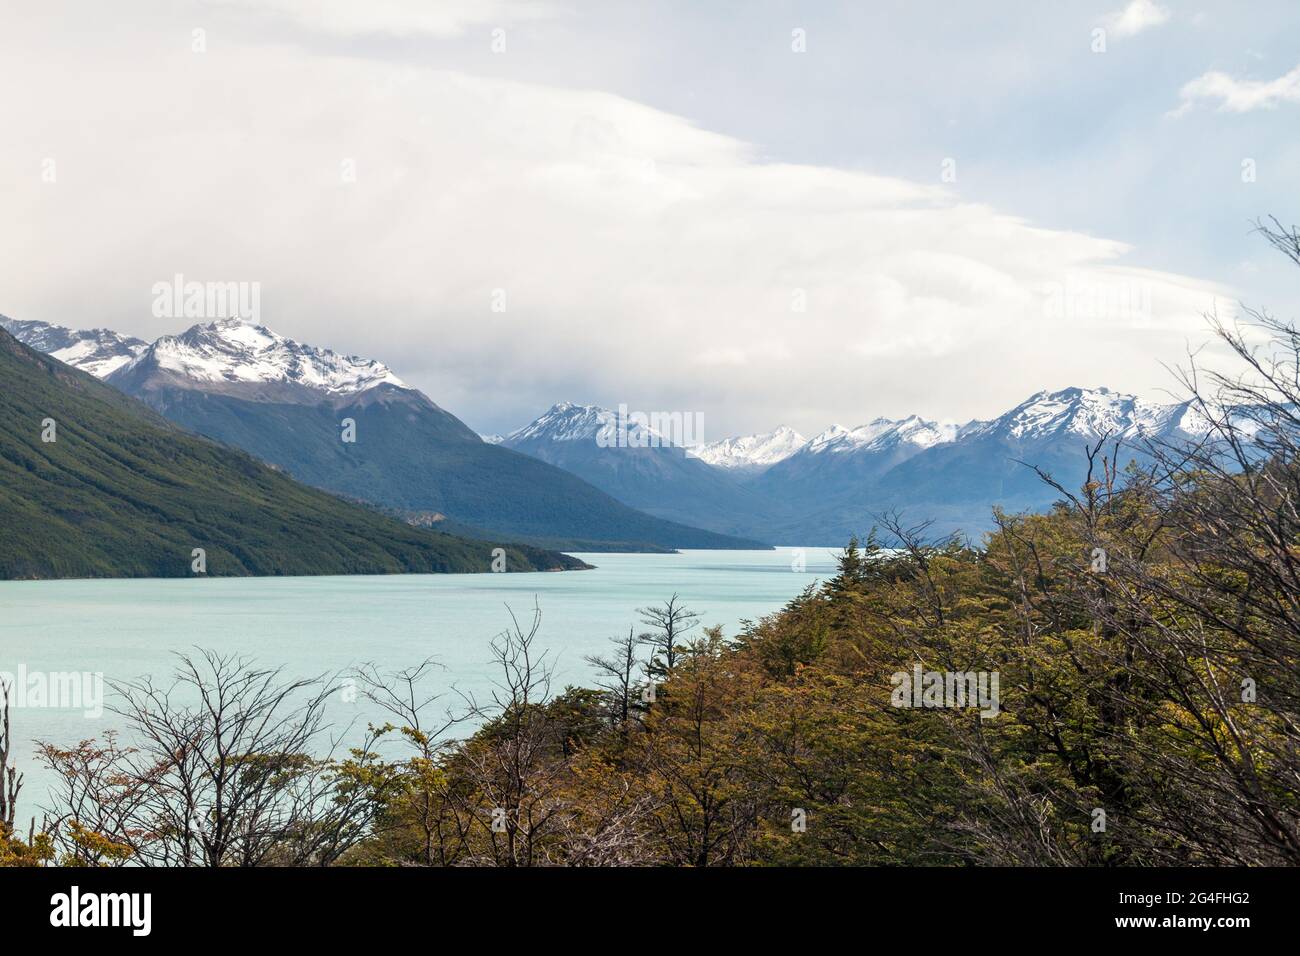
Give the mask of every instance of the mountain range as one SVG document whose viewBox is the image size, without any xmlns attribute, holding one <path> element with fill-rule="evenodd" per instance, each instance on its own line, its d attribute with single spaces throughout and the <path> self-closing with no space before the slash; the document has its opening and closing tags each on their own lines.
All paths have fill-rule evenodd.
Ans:
<svg viewBox="0 0 1300 956">
<path fill-rule="evenodd" d="M 718 440 L 686 449 L 674 447 L 663 435 L 657 447 L 630 449 L 609 447 L 615 412 L 595 406 L 559 403 L 528 425 L 501 438 L 503 444 L 567 467 L 616 497 L 654 513 L 733 534 L 760 534 L 777 542 L 839 545 L 853 534 L 864 535 L 882 514 L 900 514 L 906 523 L 932 522 L 933 533 L 963 532 L 974 537 L 992 527 L 994 506 L 1013 511 L 1044 509 L 1060 496 L 1030 465 L 1037 466 L 1068 488 L 1081 484 L 1087 470 L 1086 448 L 1103 439 L 1120 443 L 1122 462 L 1141 457 L 1145 440 L 1174 440 L 1203 432 L 1204 425 L 1188 405 L 1160 405 L 1102 387 L 1040 391 L 996 419 L 959 424 L 930 421 L 914 415 L 899 419 L 877 418 L 853 429 L 836 423 L 808 440 L 784 425 L 768 433 Z M 654 483 L 647 481 L 648 462 L 654 462 Z M 713 473 L 706 483 L 699 465 Z"/>
<path fill-rule="evenodd" d="M 691 453 L 694 457 L 711 465 L 731 472 L 736 475 L 756 475 L 796 453 L 807 444 L 809 440 L 787 426 L 780 426 L 772 432 L 724 439 L 709 443 L 705 443 L 691 449 Z"/>
<path fill-rule="evenodd" d="M 1061 496 L 1033 470 L 1039 468 L 1067 488 L 1078 488 L 1086 477 L 1086 449 L 1104 439 L 1119 443 L 1121 463 L 1141 458 L 1144 439 L 1171 440 L 1184 433 L 1192 414 L 1186 406 L 1159 406 L 1107 388 L 1073 388 L 1038 392 L 996 419 L 949 427 L 910 418 L 891 424 L 870 437 L 859 430 L 817 446 L 815 442 L 764 472 L 757 482 L 768 492 L 778 492 L 796 509 L 804 509 L 797 526 L 811 534 L 831 534 L 870 524 L 869 515 L 897 511 L 908 524 L 931 520 L 936 533 L 959 531 L 974 535 L 991 528 L 994 506 L 1013 512 L 1041 510 Z"/>
<path fill-rule="evenodd" d="M 0 330 L 0 579 L 265 575 L 486 572 L 503 556 L 505 571 L 558 570 L 586 567 L 574 558 L 536 548 L 475 541 L 418 528 L 296 482 L 241 451 L 189 434 L 133 399 L 88 374 L 38 352 Z"/>
<path fill-rule="evenodd" d="M 702 527 L 721 533 L 770 540 L 764 518 L 768 511 L 765 499 L 737 483 L 733 476 L 693 456 L 688 449 L 678 447 L 648 425 L 627 423 L 622 441 L 617 436 L 618 424 L 615 411 L 590 405 L 566 403 L 557 404 L 532 423 L 504 437 L 500 445 L 567 470 L 630 506 L 660 517 Z"/>
<path fill-rule="evenodd" d="M 26 345 L 95 376 L 102 378 L 128 364 L 148 348 L 148 343 L 140 339 L 121 335 L 109 329 L 75 330 L 42 322 L 13 320 L 0 315 L 0 326 Z"/>
<path fill-rule="evenodd" d="M 562 468 L 483 440 L 456 417 L 401 380 L 385 364 L 295 342 L 264 327 L 230 319 L 204 323 L 148 344 L 103 330 L 92 333 L 0 318 L 0 326 L 37 349 L 59 350 L 69 364 L 103 376 L 106 382 L 189 430 L 247 451 L 310 485 L 389 509 L 393 514 L 471 536 L 497 538 L 568 550 L 669 550 L 679 548 L 765 548 L 758 540 L 732 537 L 638 511 Z M 345 441 L 344 422 L 350 422 L 353 441 Z"/>
<path fill-rule="evenodd" d="M 229 319 L 206 323 L 149 343 L 101 329 L 82 333 L 37 322 L 0 321 L 21 339 L 91 372 L 190 430 L 241 448 L 310 484 L 382 507 L 404 518 L 472 536 L 506 536 L 536 545 L 581 549 L 757 547 L 759 542 L 836 546 L 871 529 L 879 515 L 899 513 L 906 523 L 932 522 L 933 532 L 977 535 L 991 527 L 994 506 L 1013 511 L 1044 509 L 1060 495 L 1031 468 L 1037 466 L 1068 488 L 1082 483 L 1088 448 L 1103 438 L 1122 443 L 1125 460 L 1142 457 L 1142 442 L 1193 435 L 1204 428 L 1188 405 L 1160 405 L 1102 387 L 1042 390 L 995 419 L 946 424 L 915 416 L 873 419 L 857 427 L 833 424 L 809 439 L 790 428 L 682 447 L 644 422 L 620 422 L 615 411 L 595 405 L 560 402 L 509 435 L 481 437 L 381 363 L 295 342 L 260 326 Z M 354 422 L 356 442 L 341 441 L 341 422 Z"/>
</svg>

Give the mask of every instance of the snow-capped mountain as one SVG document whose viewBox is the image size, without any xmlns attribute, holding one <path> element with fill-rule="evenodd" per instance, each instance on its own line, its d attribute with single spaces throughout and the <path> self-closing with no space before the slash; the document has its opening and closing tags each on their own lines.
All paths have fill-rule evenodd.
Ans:
<svg viewBox="0 0 1300 956">
<path fill-rule="evenodd" d="M 652 446 L 671 447 L 672 443 L 667 438 L 631 415 L 620 423 L 618 412 L 601 406 L 563 401 L 555 404 L 530 423 L 507 434 L 503 443 L 509 446 L 561 444 L 571 443 L 602 448 L 625 450 L 629 447 L 640 448 Z M 619 434 L 620 424 L 624 434 Z"/>
<path fill-rule="evenodd" d="M 1202 439 L 1218 433 L 1218 423 L 1210 420 L 1199 406 L 1191 402 L 1186 402 L 1164 407 L 1165 415 L 1153 428 L 1156 437 L 1166 438 L 1178 436 L 1193 439 Z M 1234 430 L 1239 434 L 1253 440 L 1264 425 L 1257 414 L 1243 408 L 1230 416 Z M 1220 413 L 1213 413 L 1216 420 L 1220 418 Z"/>
<path fill-rule="evenodd" d="M 1173 407 L 1154 403 L 1105 388 L 1081 388 L 1074 387 L 1052 392 L 1039 392 L 998 418 L 971 428 L 967 434 L 973 437 L 996 436 L 1018 441 L 1035 441 L 1071 435 L 1087 438 L 1135 439 L 1163 434 L 1170 426 Z"/>
<path fill-rule="evenodd" d="M 640 416 L 620 413 L 600 406 L 561 402 L 553 406 L 531 423 L 507 435 L 503 445 L 573 472 L 624 503 L 653 514 L 727 534 L 744 525 L 749 536 L 760 537 L 768 513 L 766 502 L 736 482 L 733 475 L 694 457 L 695 448 L 679 447 Z"/>
<path fill-rule="evenodd" d="M 928 449 L 954 441 L 963 432 L 963 426 L 936 423 L 914 415 L 901 419 L 878 418 L 854 429 L 835 424 L 812 438 L 796 451 L 762 473 L 754 486 L 775 500 L 792 502 L 802 509 L 816 508 L 838 495 L 853 495 L 859 492 L 870 482 L 907 459 Z"/>
<path fill-rule="evenodd" d="M 146 371 L 198 387 L 228 385 L 274 385 L 295 386 L 333 397 L 360 393 L 383 384 L 406 389 L 406 384 L 381 362 L 298 343 L 261 326 L 248 324 L 236 319 L 224 319 L 194 326 L 182 333 L 160 337 L 119 374 L 124 378 Z"/>
<path fill-rule="evenodd" d="M 229 384 L 277 384 L 298 386 L 332 396 L 360 393 L 385 383 L 402 389 L 408 386 L 381 362 L 299 343 L 264 327 L 245 323 L 237 319 L 223 319 L 191 327 L 180 334 L 163 336 L 151 344 L 107 329 L 75 330 L 42 322 L 13 320 L 0 316 L 0 326 L 25 344 L 100 378 L 145 368 L 199 386 Z"/>
<path fill-rule="evenodd" d="M 936 518 L 936 531 L 961 529 L 975 533 L 989 526 L 994 505 L 1013 510 L 1045 508 L 1059 495 L 1029 464 L 1034 464 L 1069 488 L 1082 480 L 1086 467 L 1085 447 L 1103 438 L 1122 442 L 1124 459 L 1142 456 L 1144 439 L 1173 439 L 1206 430 L 1195 411 L 1183 405 L 1162 405 L 1106 388 L 1068 388 L 1036 393 L 998 417 L 957 425 L 917 417 L 877 418 L 853 428 L 835 424 L 808 440 L 789 428 L 713 442 L 687 449 L 670 447 L 662 435 L 643 424 L 625 422 L 629 446 L 652 444 L 660 447 L 617 447 L 619 421 L 616 412 L 593 405 L 560 402 L 528 425 L 506 436 L 505 445 L 570 470 L 624 501 L 652 513 L 726 532 L 793 542 L 835 542 L 870 529 L 879 513 L 900 511 L 920 519 Z"/>
<path fill-rule="evenodd" d="M 465 531 L 486 539 L 553 544 L 571 542 L 577 551 L 617 547 L 715 548 L 762 547 L 757 540 L 743 540 L 671 522 L 635 510 L 562 468 L 483 440 L 460 420 L 405 383 L 383 363 L 293 341 L 266 328 L 233 320 L 209 322 L 147 344 L 103 330 L 88 333 L 5 320 L 27 342 L 40 350 L 75 349 L 64 353 L 88 370 L 98 370 L 110 384 L 190 430 L 244 450 L 312 485 L 404 513 L 439 513 Z M 84 343 L 102 343 L 106 351 L 118 341 L 128 354 L 118 364 L 96 363 Z M 342 439 L 341 423 L 350 419 L 354 427 L 351 443 Z"/>
<path fill-rule="evenodd" d="M 696 446 L 689 451 L 692 456 L 713 466 L 740 474 L 758 474 L 796 453 L 807 444 L 807 439 L 787 426 L 780 426 L 772 432 L 725 439 Z"/>
<path fill-rule="evenodd" d="M 849 454 L 862 451 L 878 451 L 900 445 L 911 446 L 922 449 L 941 443 L 955 440 L 963 426 L 935 423 L 913 415 L 904 419 L 896 420 L 878 418 L 864 425 L 851 429 L 835 424 L 807 442 L 802 452 L 809 454 Z"/>
<path fill-rule="evenodd" d="M 199 325 L 149 344 L 102 329 L 80 332 L 47 324 L 0 319 L 0 326 L 28 344 L 102 377 L 185 427 L 245 449 L 313 485 L 403 511 L 436 511 L 465 526 L 535 538 L 635 542 L 685 547 L 735 547 L 735 537 L 802 545 L 835 545 L 871 529 L 880 514 L 899 511 L 918 522 L 934 518 L 933 533 L 960 530 L 975 534 L 989 527 L 994 506 L 1013 511 L 1045 508 L 1059 495 L 1030 464 L 1067 488 L 1079 485 L 1086 469 L 1085 447 L 1103 438 L 1122 443 L 1121 464 L 1143 455 L 1143 442 L 1202 437 L 1212 425 L 1189 404 L 1163 405 L 1101 387 L 1039 391 L 998 417 L 955 426 L 913 416 L 875 419 L 853 428 L 834 424 L 809 440 L 788 428 L 682 448 L 671 441 L 682 431 L 596 405 L 561 402 L 510 435 L 480 437 L 381 363 L 295 342 L 264 327 L 226 320 Z M 351 446 L 340 441 L 340 421 L 354 419 L 358 438 Z"/>
<path fill-rule="evenodd" d="M 1144 460 L 1145 440 L 1178 440 L 1188 419 L 1185 407 L 1161 405 L 1105 388 L 1075 388 L 1039 392 L 996 418 L 964 426 L 954 440 L 933 445 L 875 476 L 868 486 L 857 489 L 857 498 L 871 502 L 873 513 L 898 510 L 919 519 L 936 519 L 935 530 L 978 532 L 990 527 L 994 505 L 1011 512 L 1044 509 L 1061 496 L 1039 473 L 1046 474 L 1065 488 L 1077 489 L 1087 473 L 1086 448 L 1105 438 L 1108 443 L 1119 443 L 1120 468 L 1133 459 Z M 840 495 L 835 516 L 829 510 L 823 520 L 829 526 L 844 525 L 852 512 L 851 495 Z"/>
<path fill-rule="evenodd" d="M 613 420 L 613 412 L 594 405 L 582 405 L 566 401 L 555 404 L 532 422 L 506 434 L 506 441 L 539 439 L 555 441 L 594 440 L 595 436 Z"/>
<path fill-rule="evenodd" d="M 1105 388 L 1070 388 L 1039 392 L 994 419 L 946 426 L 913 416 L 899 420 L 879 419 L 854 429 L 834 425 L 810 440 L 802 449 L 763 472 L 751 487 L 784 508 L 788 518 L 776 520 L 770 535 L 778 540 L 834 541 L 871 529 L 880 514 L 899 512 L 917 522 L 934 519 L 934 533 L 960 530 L 975 534 L 990 527 L 995 505 L 1013 511 L 1047 508 L 1059 495 L 1030 464 L 1069 489 L 1082 482 L 1087 468 L 1085 448 L 1103 438 L 1120 444 L 1121 464 L 1144 457 L 1145 441 L 1175 441 L 1204 433 L 1209 426 L 1195 409 L 1187 405 L 1163 405 Z"/>
<path fill-rule="evenodd" d="M 599 447 L 612 448 L 620 445 L 638 447 L 672 445 L 671 441 L 648 425 L 630 417 L 622 421 L 622 436 L 618 412 L 595 405 L 581 405 L 565 401 L 554 405 L 531 423 L 508 434 L 504 442 L 513 446 L 539 441 L 560 442 L 588 442 Z"/>
<path fill-rule="evenodd" d="M 109 329 L 76 330 L 43 322 L 15 320 L 0 316 L 0 326 L 26 345 L 51 355 L 58 360 L 96 376 L 103 378 L 130 363 L 148 348 L 148 343 L 139 339 L 121 335 Z"/>
</svg>

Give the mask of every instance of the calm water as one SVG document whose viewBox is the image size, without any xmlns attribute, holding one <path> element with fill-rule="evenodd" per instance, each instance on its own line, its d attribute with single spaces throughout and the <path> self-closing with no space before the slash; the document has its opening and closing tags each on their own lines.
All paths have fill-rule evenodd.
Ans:
<svg viewBox="0 0 1300 956">
<path fill-rule="evenodd" d="M 310 677 L 372 661 L 385 671 L 410 666 L 432 656 L 444 667 L 431 680 L 430 690 L 456 689 L 483 697 L 492 684 L 488 642 L 510 624 L 507 606 L 527 625 L 535 599 L 543 614 L 538 643 L 552 652 L 557 691 L 566 683 L 590 685 L 592 675 L 583 655 L 606 652 L 608 640 L 637 622 L 636 608 L 664 600 L 675 591 L 701 616 L 702 625 L 720 624 L 733 636 L 742 621 L 773 612 L 811 582 L 834 571 L 834 553 L 824 548 L 804 549 L 806 571 L 793 571 L 793 549 L 770 551 L 694 551 L 673 555 L 607 554 L 582 555 L 596 570 L 567 573 L 94 581 L 0 582 L 0 673 L 102 672 L 106 681 L 168 675 L 175 652 L 200 647 L 253 656 L 260 664 L 284 667 L 286 677 Z M 33 739 L 69 745 L 120 726 L 112 712 L 93 719 L 77 708 L 25 707 L 12 710 L 12 730 L 28 782 L 18 808 L 25 820 L 44 799 L 50 778 L 32 760 Z M 331 703 L 330 720 L 338 727 L 380 717 L 361 703 Z"/>
</svg>

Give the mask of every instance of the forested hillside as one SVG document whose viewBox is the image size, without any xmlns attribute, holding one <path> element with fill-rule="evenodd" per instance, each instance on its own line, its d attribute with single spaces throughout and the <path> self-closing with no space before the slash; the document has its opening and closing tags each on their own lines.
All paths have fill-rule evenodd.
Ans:
<svg viewBox="0 0 1300 956">
<path fill-rule="evenodd" d="M 418 529 L 298 483 L 244 453 L 186 433 L 101 381 L 27 347 L 0 329 L 0 578 L 184 576 L 194 574 L 195 549 L 202 549 L 206 575 L 311 574 L 489 571 L 495 545 Z M 507 546 L 506 570 L 559 569 L 584 566 L 574 559 L 540 549 Z"/>
</svg>

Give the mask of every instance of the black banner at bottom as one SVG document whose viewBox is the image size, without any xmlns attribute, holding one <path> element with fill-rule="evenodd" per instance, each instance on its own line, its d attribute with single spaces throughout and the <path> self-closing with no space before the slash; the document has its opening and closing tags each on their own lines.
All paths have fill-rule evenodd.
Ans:
<svg viewBox="0 0 1300 956">
<path fill-rule="evenodd" d="M 0 908 L 8 933 L 111 938 L 121 941 L 193 942 L 215 932 L 223 938 L 243 927 L 263 942 L 367 943 L 461 926 L 494 933 L 539 932 L 593 920 L 656 924 L 688 914 L 705 915 L 713 933 L 774 929 L 812 937 L 853 924 L 855 933 L 903 930 L 946 947 L 958 940 L 1041 933 L 1056 939 L 1157 935 L 1182 941 L 1195 934 L 1230 946 L 1237 934 L 1288 928 L 1282 907 L 1294 907 L 1295 871 L 1274 869 L 929 869 L 535 870 L 406 869 L 238 870 L 60 869 L 0 869 Z"/>
</svg>

